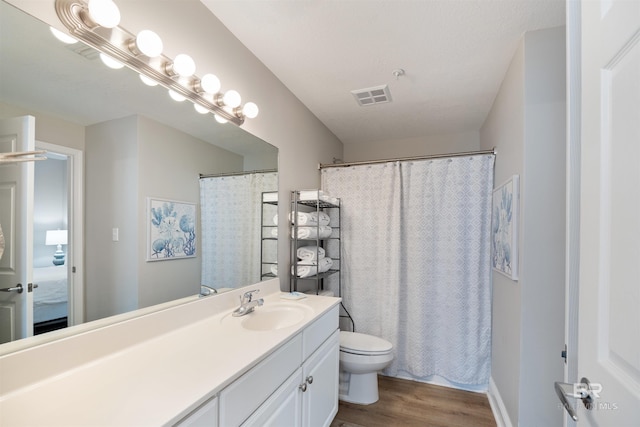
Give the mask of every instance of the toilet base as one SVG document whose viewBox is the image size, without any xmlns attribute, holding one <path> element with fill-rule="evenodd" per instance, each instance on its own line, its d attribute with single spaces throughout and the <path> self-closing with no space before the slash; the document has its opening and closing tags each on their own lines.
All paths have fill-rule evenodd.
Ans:
<svg viewBox="0 0 640 427">
<path fill-rule="evenodd" d="M 373 372 L 362 374 L 357 374 L 341 371 L 340 373 L 339 400 L 351 403 L 365 405 L 373 404 L 379 400 L 378 385 L 378 376 L 377 372 Z"/>
</svg>

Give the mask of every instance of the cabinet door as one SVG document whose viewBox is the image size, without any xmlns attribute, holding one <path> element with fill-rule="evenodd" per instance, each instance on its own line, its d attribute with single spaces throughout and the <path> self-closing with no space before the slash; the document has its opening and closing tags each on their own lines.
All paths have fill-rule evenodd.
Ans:
<svg viewBox="0 0 640 427">
<path fill-rule="evenodd" d="M 218 424 L 218 398 L 214 397 L 205 403 L 189 415 L 177 423 L 176 426 L 181 427 L 216 427 Z"/>
<path fill-rule="evenodd" d="M 329 427 L 338 410 L 339 346 L 339 333 L 337 329 L 327 340 L 303 365 L 303 381 L 307 381 L 307 387 L 302 399 L 302 427 Z"/>
<path fill-rule="evenodd" d="M 299 427 L 301 421 L 300 417 L 301 409 L 302 393 L 298 390 L 302 382 L 302 370 L 300 367 L 262 406 L 248 419 L 242 425 L 242 427 L 280 427 L 284 426 L 291 427 Z"/>
</svg>

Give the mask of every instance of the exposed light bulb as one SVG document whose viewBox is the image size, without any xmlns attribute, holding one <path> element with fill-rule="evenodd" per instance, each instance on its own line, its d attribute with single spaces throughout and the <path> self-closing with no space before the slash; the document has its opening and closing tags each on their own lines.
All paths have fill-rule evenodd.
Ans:
<svg viewBox="0 0 640 427">
<path fill-rule="evenodd" d="M 241 102 L 241 97 L 239 93 L 237 91 L 233 90 L 228 90 L 223 96 L 222 100 L 225 106 L 231 107 L 232 108 L 236 108 L 240 106 Z"/>
<path fill-rule="evenodd" d="M 141 74 L 140 73 L 139 77 L 142 82 L 146 85 L 151 86 L 157 86 L 159 83 L 155 80 L 145 75 Z"/>
<path fill-rule="evenodd" d="M 196 67 L 195 63 L 192 58 L 188 55 L 184 54 L 180 54 L 175 57 L 172 66 L 172 68 L 175 73 L 182 77 L 189 77 L 193 75 L 196 71 Z"/>
<path fill-rule="evenodd" d="M 255 103 L 251 102 L 247 102 L 242 108 L 242 114 L 247 118 L 252 119 L 258 116 L 259 110 L 258 106 Z"/>
<path fill-rule="evenodd" d="M 60 41 L 66 44 L 73 44 L 78 42 L 78 40 L 71 36 L 53 27 L 50 27 L 50 30 L 53 35 Z"/>
<path fill-rule="evenodd" d="M 172 90 L 169 90 L 169 94 L 172 99 L 178 102 L 182 102 L 186 100 L 186 97 Z"/>
<path fill-rule="evenodd" d="M 216 75 L 210 74 L 205 74 L 201 79 L 200 84 L 201 88 L 208 94 L 214 94 L 218 93 L 221 87 L 220 81 Z"/>
<path fill-rule="evenodd" d="M 110 68 L 115 69 L 120 69 L 124 67 L 124 64 L 123 64 L 117 60 L 103 53 L 100 53 L 100 58 L 105 65 Z"/>
<path fill-rule="evenodd" d="M 100 26 L 107 28 L 115 28 L 120 22 L 120 12 L 116 4 L 111 0 L 88 0 L 88 10 L 91 20 Z"/>
<path fill-rule="evenodd" d="M 158 35 L 154 32 L 150 30 L 141 30 L 137 35 L 131 47 L 135 54 L 141 53 L 151 58 L 161 55 L 163 49 L 163 45 L 162 41 Z"/>
</svg>

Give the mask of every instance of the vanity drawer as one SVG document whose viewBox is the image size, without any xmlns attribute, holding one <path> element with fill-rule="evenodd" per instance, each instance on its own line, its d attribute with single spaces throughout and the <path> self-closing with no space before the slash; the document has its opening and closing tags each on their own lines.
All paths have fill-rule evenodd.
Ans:
<svg viewBox="0 0 640 427">
<path fill-rule="evenodd" d="M 225 427 L 238 426 L 254 412 L 302 363 L 302 335 L 298 334 L 290 341 L 246 373 L 220 393 L 220 425 Z"/>
<path fill-rule="evenodd" d="M 334 332 L 338 329 L 339 317 L 339 305 L 336 305 L 321 317 L 314 322 L 303 331 L 303 360 L 305 360 Z"/>
</svg>

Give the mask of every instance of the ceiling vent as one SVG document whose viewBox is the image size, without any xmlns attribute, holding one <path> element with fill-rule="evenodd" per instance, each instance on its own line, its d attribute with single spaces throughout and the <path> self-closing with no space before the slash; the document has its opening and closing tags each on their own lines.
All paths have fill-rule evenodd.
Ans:
<svg viewBox="0 0 640 427">
<path fill-rule="evenodd" d="M 391 96 L 387 85 L 380 86 L 369 88 L 350 91 L 360 106 L 366 106 L 383 103 L 391 102 Z"/>
<path fill-rule="evenodd" d="M 66 45 L 65 47 L 79 55 L 91 60 L 98 58 L 99 52 L 93 48 L 83 43 L 76 43 L 74 44 Z"/>
</svg>

